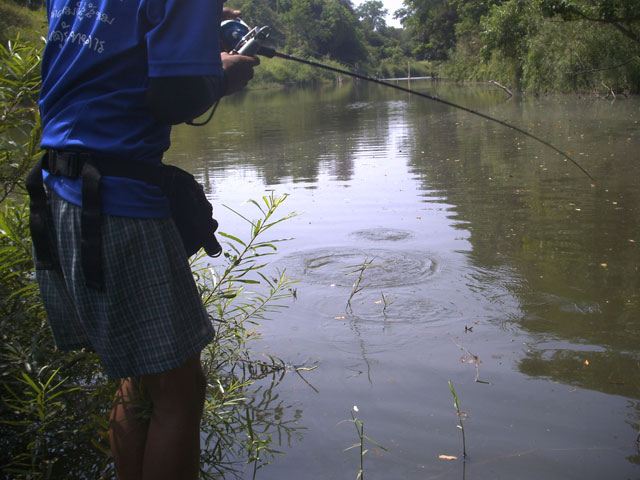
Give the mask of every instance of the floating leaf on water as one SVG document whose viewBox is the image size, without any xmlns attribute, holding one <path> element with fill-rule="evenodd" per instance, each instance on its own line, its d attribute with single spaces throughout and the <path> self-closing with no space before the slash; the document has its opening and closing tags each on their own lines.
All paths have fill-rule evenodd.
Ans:
<svg viewBox="0 0 640 480">
<path fill-rule="evenodd" d="M 455 456 L 453 456 L 441 454 L 438 458 L 440 459 L 447 460 L 456 460 L 459 459 Z"/>
</svg>

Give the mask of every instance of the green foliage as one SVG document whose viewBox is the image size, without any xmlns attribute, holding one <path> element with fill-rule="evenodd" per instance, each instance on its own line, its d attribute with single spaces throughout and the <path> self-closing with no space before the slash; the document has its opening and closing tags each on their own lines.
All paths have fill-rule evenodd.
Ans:
<svg viewBox="0 0 640 480">
<path fill-rule="evenodd" d="M 612 92 L 627 92 L 640 91 L 640 60 L 627 55 L 633 48 L 633 41 L 622 37 L 612 29 L 603 29 L 598 25 L 584 21 L 579 21 L 568 24 L 560 24 L 556 22 L 545 22 L 539 32 L 531 43 L 524 65 L 522 82 L 525 89 L 543 92 L 558 92 L 587 91 L 599 95 L 606 95 Z M 553 56 L 549 55 L 549 50 L 556 52 Z"/>
<path fill-rule="evenodd" d="M 455 27 L 459 19 L 457 10 L 451 2 L 434 2 L 433 7 L 429 10 L 429 14 L 423 18 L 417 15 L 416 31 L 421 33 L 424 41 L 415 49 L 415 53 L 424 58 L 431 60 L 439 60 L 447 58 L 448 53 L 455 45 L 456 40 L 455 33 Z"/>
<path fill-rule="evenodd" d="M 45 8 L 46 4 L 46 0 L 13 0 L 14 3 L 21 6 L 26 7 L 32 10 L 36 10 Z"/>
<path fill-rule="evenodd" d="M 38 154 L 41 133 L 38 113 L 34 105 L 38 94 L 40 49 L 25 44 L 18 39 L 0 48 L 2 59 L 0 67 L 0 171 L 3 188 L 0 196 L 0 331 L 2 338 L 0 353 L 0 388 L 3 400 L 0 404 L 0 469 L 15 478 L 79 478 L 89 476 L 95 478 L 108 471 L 108 442 L 106 438 L 106 418 L 114 388 L 101 376 L 98 358 L 85 352 L 63 353 L 56 350 L 35 280 L 28 227 L 28 206 L 23 196 L 24 188 L 21 182 Z"/>
<path fill-rule="evenodd" d="M 333 61 L 361 70 L 377 67 L 382 60 L 409 54 L 410 49 L 404 48 L 407 38 L 400 39 L 399 29 L 387 27 L 384 21 L 384 9 L 374 1 L 365 3 L 355 11 L 351 2 L 330 0 L 237 0 L 230 5 L 242 11 L 243 18 L 252 24 L 269 25 L 272 29 L 272 40 L 277 50 L 304 58 L 312 58 Z M 283 68 L 278 65 L 270 69 L 269 64 L 275 60 L 264 61 L 256 73 L 257 82 L 252 83 L 252 87 L 267 85 L 272 82 L 284 84 L 312 84 L 327 78 L 325 74 L 319 74 L 312 69 L 295 66 L 290 63 Z M 260 70 L 268 70 L 261 79 Z"/>
<path fill-rule="evenodd" d="M 251 357 L 250 343 L 261 337 L 254 328 L 260 320 L 286 306 L 282 301 L 291 296 L 290 288 L 293 282 L 282 272 L 267 276 L 262 270 L 269 264 L 265 258 L 277 252 L 277 245 L 282 239 L 264 241 L 260 240 L 266 231 L 294 216 L 294 213 L 275 219 L 274 214 L 288 196 L 276 196 L 272 194 L 250 203 L 260 211 L 260 218 L 250 219 L 239 212 L 233 211 L 248 223 L 251 232 L 247 241 L 223 232 L 228 248 L 224 253 L 225 265 L 216 269 L 208 266 L 195 267 L 198 259 L 194 260 L 193 268 L 204 304 L 216 324 L 216 338 L 204 351 L 204 368 L 209 384 L 201 429 L 206 437 L 206 448 L 202 451 L 203 475 L 207 478 L 237 474 L 236 461 L 243 458 L 256 470 L 268 464 L 273 455 L 280 453 L 276 448 L 278 444 L 272 438 L 275 432 L 279 438 L 289 438 L 296 430 L 282 416 L 283 404 L 274 404 L 272 392 L 285 373 L 286 367 L 281 360 L 271 357 L 261 361 Z M 251 392 L 253 383 L 263 379 L 271 379 L 268 388 Z"/>
<path fill-rule="evenodd" d="M 386 22 L 385 17 L 389 11 L 384 6 L 383 2 L 379 0 L 367 0 L 359 5 L 356 9 L 356 13 L 361 21 L 362 27 L 366 30 L 379 32 L 386 27 Z"/>
<path fill-rule="evenodd" d="M 28 8 L 20 2 L 16 2 L 12 0 L 0 0 L 0 44 L 5 45 L 10 39 L 14 39 L 19 35 L 25 40 L 34 45 L 39 43 L 39 38 L 46 35 L 46 17 L 42 11 L 34 11 Z"/>
<path fill-rule="evenodd" d="M 487 16 L 483 17 L 481 26 L 482 30 L 481 34 L 485 43 L 486 59 L 490 53 L 496 49 L 508 58 L 520 61 L 527 52 L 529 38 L 536 33 L 539 18 L 529 2 L 524 0 L 510 0 L 500 5 L 493 5 Z"/>
<path fill-rule="evenodd" d="M 0 385 L 3 395 L 0 411 L 0 467 L 14 478 L 109 478 L 112 474 L 107 434 L 107 419 L 116 385 L 104 379 L 97 356 L 83 352 L 64 353 L 56 350 L 44 314 L 33 275 L 29 241 L 26 229 L 26 209 L 7 201 L 0 219 L 0 259 L 3 275 L 0 284 L 3 300 L 1 331 L 3 338 Z M 254 329 L 258 322 L 284 306 L 282 300 L 290 296 L 291 282 L 282 271 L 271 277 L 262 271 L 267 265 L 266 256 L 276 253 L 278 240 L 260 241 L 263 233 L 294 214 L 274 219 L 273 214 L 286 198 L 271 195 L 251 204 L 259 208 L 262 216 L 250 222 L 250 235 L 247 241 L 225 233 L 228 245 L 224 266 L 218 268 L 201 264 L 201 256 L 194 259 L 194 274 L 204 302 L 216 326 L 216 339 L 203 351 L 203 363 L 209 384 L 201 429 L 207 440 L 202 452 L 203 478 L 219 478 L 239 474 L 244 463 L 250 463 L 256 469 L 268 464 L 279 443 L 271 438 L 290 438 L 297 430 L 283 417 L 287 407 L 276 401 L 272 391 L 285 373 L 285 365 L 277 358 L 253 359 L 249 343 L 260 337 Z M 254 383 L 264 379 L 270 380 L 268 387 L 254 387 Z"/>
<path fill-rule="evenodd" d="M 359 408 L 355 405 L 351 412 L 351 419 L 345 421 L 353 424 L 356 430 L 359 441 L 344 450 L 347 451 L 356 448 L 359 450 L 360 467 L 355 480 L 364 480 L 364 458 L 368 451 L 365 447 L 365 440 L 377 447 L 385 451 L 388 450 L 376 441 L 364 434 L 364 424 L 353 412 L 359 413 Z"/>
<path fill-rule="evenodd" d="M 597 94 L 640 93 L 640 19 L 636 0 L 607 0 L 593 1 L 571 0 L 489 0 L 480 2 L 467 0 L 411 0 L 405 10 L 403 21 L 422 44 L 415 50 L 446 61 L 435 65 L 442 77 L 458 80 L 495 80 L 516 89 L 540 92 L 593 92 Z M 444 19 L 445 12 L 452 18 L 456 18 L 453 36 L 450 26 Z M 436 43 L 435 39 L 448 39 L 448 43 Z"/>
<path fill-rule="evenodd" d="M 462 421 L 463 414 L 460 410 L 458 397 L 453 385 L 449 380 L 448 384 L 454 400 L 454 407 L 456 411 L 459 421 L 458 428 L 461 430 L 463 447 L 463 457 L 465 458 L 467 457 L 466 444 L 464 425 Z"/>
<path fill-rule="evenodd" d="M 35 107 L 40 81 L 40 59 L 41 49 L 26 44 L 18 38 L 14 41 L 10 41 L 6 45 L 0 45 L 0 202 L 6 198 L 20 183 L 28 170 L 32 166 L 39 151 L 39 113 Z"/>
<path fill-rule="evenodd" d="M 108 446 L 104 433 L 113 387 L 101 377 L 97 357 L 83 352 L 63 353 L 56 350 L 45 316 L 34 277 L 26 202 L 17 203 L 5 199 L 0 212 L 0 262 L 2 275 L 0 279 L 0 331 L 3 339 L 0 354 L 0 388 L 3 400 L 0 404 L 0 469 L 11 473 L 12 478 L 61 478 L 64 471 L 68 478 L 79 478 L 85 475 L 96 477 L 106 470 Z"/>
<path fill-rule="evenodd" d="M 272 27 L 272 41 L 277 50 L 305 58 L 319 59 L 363 73 L 387 78 L 406 75 L 406 64 L 420 59 L 432 62 L 429 70 L 437 70 L 440 76 L 457 80 L 495 80 L 516 89 L 545 92 L 556 91 L 583 91 L 614 94 L 640 92 L 640 17 L 636 0 L 482 0 L 406 0 L 398 14 L 405 29 L 388 28 L 384 20 L 386 11 L 379 0 L 366 0 L 355 9 L 350 1 L 324 0 L 230 0 L 230 7 L 241 9 L 243 18 L 252 25 L 268 25 Z M 250 88 L 262 88 L 276 85 L 308 85 L 337 80 L 336 76 L 311 67 L 271 58 L 262 63 Z M 44 15 L 17 6 L 21 1 L 0 0 L 0 33 L 43 31 Z M 555 48 L 545 50 L 545 42 Z"/>
<path fill-rule="evenodd" d="M 542 14 L 547 17 L 553 17 L 558 16 L 566 21 L 585 20 L 591 22 L 609 24 L 628 38 L 640 44 L 640 12 L 638 2 L 634 0 L 601 0 L 595 1 L 573 0 L 538 0 L 539 8 Z"/>
<path fill-rule="evenodd" d="M 408 61 L 404 58 L 396 60 L 392 58 L 393 59 L 382 60 L 375 73 L 378 77 L 385 78 L 398 78 L 407 77 L 410 69 L 411 77 L 424 77 L 434 74 L 434 70 L 431 63 L 423 61 Z"/>
<path fill-rule="evenodd" d="M 302 85 L 316 85 L 324 83 L 336 81 L 338 75 L 323 69 L 315 68 L 311 66 L 278 58 L 273 58 L 267 62 L 263 62 L 260 67 L 256 72 L 254 80 L 254 86 L 265 87 L 275 85 L 285 86 Z M 322 61 L 324 64 L 343 69 L 346 68 L 343 64 L 326 57 Z M 296 54 L 301 58 L 308 58 L 300 54 Z"/>
<path fill-rule="evenodd" d="M 482 51 L 486 61 L 496 54 L 503 58 L 505 63 L 509 63 L 513 66 L 514 74 L 507 82 L 516 88 L 520 88 L 524 58 L 528 51 L 530 38 L 535 35 L 538 28 L 539 17 L 529 1 L 523 0 L 510 0 L 500 5 L 494 5 L 481 22 L 481 36 L 485 44 Z"/>
<path fill-rule="evenodd" d="M 96 358 L 85 353 L 63 354 L 55 349 L 35 281 L 28 224 L 28 206 L 20 194 L 23 190 L 19 183 L 37 155 L 40 136 L 40 127 L 34 103 L 37 97 L 40 50 L 16 40 L 0 48 L 2 63 L 0 67 L 0 110 L 2 114 L 0 128 L 0 169 L 4 189 L 0 198 L 0 331 L 3 339 L 0 354 L 0 387 L 3 400 L 0 404 L 0 468 L 15 478 L 60 478 L 63 472 L 71 478 L 86 475 L 98 477 L 105 467 L 105 458 L 98 448 L 105 449 L 105 443 L 96 438 L 96 431 L 104 431 L 103 425 L 86 420 L 104 418 L 109 405 L 100 395 L 106 382 L 97 381 L 100 377 Z"/>
<path fill-rule="evenodd" d="M 0 351 L 0 470 L 3 476 L 19 479 L 58 478 L 113 478 L 108 438 L 108 418 L 117 382 L 106 380 L 96 355 L 84 351 L 61 352 L 56 349 L 36 283 L 28 224 L 28 207 L 19 180 L 32 164 L 37 153 L 41 132 L 34 103 L 38 93 L 39 50 L 15 41 L 2 51 L 3 63 L 0 72 L 2 124 L 0 150 L 5 191 L 0 200 L 0 333 L 2 340 Z M 277 359 L 253 359 L 249 343 L 260 336 L 254 330 L 256 323 L 284 306 L 282 300 L 289 295 L 291 282 L 282 271 L 273 276 L 265 274 L 268 256 L 276 252 L 278 240 L 264 241 L 259 238 L 268 230 L 291 216 L 274 219 L 275 211 L 286 198 L 272 195 L 253 203 L 261 215 L 256 221 L 244 217 L 250 225 L 248 241 L 225 233 L 228 245 L 224 266 L 210 267 L 194 259 L 194 276 L 212 320 L 216 325 L 216 340 L 205 350 L 203 362 L 209 385 L 202 427 L 208 441 L 201 457 L 205 478 L 225 478 L 241 471 L 246 462 L 256 470 L 269 462 L 278 442 L 296 433 L 285 419 L 286 406 L 279 403 L 271 392 L 285 373 L 284 364 Z M 268 381 L 267 385 L 256 385 L 260 381 Z M 276 433 L 279 441 L 271 440 Z"/>
<path fill-rule="evenodd" d="M 344 268 L 351 270 L 345 274 L 348 275 L 352 275 L 356 277 L 353 283 L 351 292 L 347 301 L 346 308 L 346 312 L 352 313 L 353 311 L 351 303 L 353 297 L 363 290 L 365 286 L 361 284 L 365 273 L 368 268 L 373 267 L 378 267 L 379 265 L 372 263 L 374 259 L 365 258 L 362 264 L 352 265 Z"/>
<path fill-rule="evenodd" d="M 330 55 L 338 61 L 353 65 L 366 62 L 367 52 L 364 43 L 364 36 L 358 25 L 356 16 L 353 11 L 348 9 L 338 2 L 328 2 L 322 10 L 320 27 L 322 34 L 318 53 L 322 55 Z"/>
</svg>

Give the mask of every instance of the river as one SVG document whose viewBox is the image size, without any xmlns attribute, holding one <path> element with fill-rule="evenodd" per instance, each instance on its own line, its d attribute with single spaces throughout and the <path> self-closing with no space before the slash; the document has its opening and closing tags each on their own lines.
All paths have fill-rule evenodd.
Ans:
<svg viewBox="0 0 640 480">
<path fill-rule="evenodd" d="M 364 424 L 365 434 L 382 446 L 365 441 L 364 475 L 368 479 L 640 479 L 640 98 L 595 99 L 572 96 L 506 98 L 505 92 L 491 85 L 467 86 L 414 80 L 410 87 L 480 111 L 523 128 L 565 150 L 591 174 L 595 182 L 552 150 L 512 130 L 447 106 L 380 86 L 348 82 L 338 86 L 287 91 L 249 91 L 223 100 L 209 126 L 176 128 L 167 161 L 189 169 L 204 184 L 222 231 L 241 236 L 248 232 L 246 225 L 223 204 L 251 217 L 257 212 L 247 201 L 273 192 L 289 195 L 280 213 L 300 213 L 272 229 L 270 238 L 289 238 L 270 259 L 269 270 L 284 269 L 295 279 L 296 298 L 258 327 L 264 337 L 253 346 L 256 355 L 271 354 L 283 359 L 292 369 L 276 389 L 279 419 L 294 428 L 280 438 L 282 454 L 258 472 L 257 479 L 355 479 L 360 466 L 359 448 L 345 450 L 359 440 L 351 414 Z M 462 414 L 467 455 L 463 459 L 461 431 L 449 383 L 455 388 Z M 347 274 L 367 262 L 358 291 L 351 296 L 357 275 Z M 304 380 L 292 370 L 301 366 Z"/>
</svg>

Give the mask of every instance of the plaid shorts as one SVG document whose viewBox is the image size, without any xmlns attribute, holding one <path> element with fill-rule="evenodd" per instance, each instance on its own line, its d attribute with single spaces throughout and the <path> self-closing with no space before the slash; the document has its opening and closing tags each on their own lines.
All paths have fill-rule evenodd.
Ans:
<svg viewBox="0 0 640 480">
<path fill-rule="evenodd" d="M 155 219 L 142 219 L 104 215 L 102 224 L 103 262 L 105 285 L 104 292 L 86 288 L 80 257 L 80 228 L 81 208 L 50 193 L 51 239 L 60 264 L 60 270 L 37 270 L 36 274 L 44 304 L 57 347 L 61 350 L 86 349 L 97 353 L 108 376 L 114 378 L 134 377 L 169 370 L 179 366 L 192 356 L 198 354 L 214 337 L 213 326 L 204 308 L 192 275 L 179 234 L 171 218 Z"/>
</svg>

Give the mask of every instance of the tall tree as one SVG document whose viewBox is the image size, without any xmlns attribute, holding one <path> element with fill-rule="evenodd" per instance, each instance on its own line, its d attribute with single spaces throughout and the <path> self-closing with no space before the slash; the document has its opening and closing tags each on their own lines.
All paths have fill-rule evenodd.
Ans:
<svg viewBox="0 0 640 480">
<path fill-rule="evenodd" d="M 379 0 L 367 0 L 356 8 L 356 12 L 365 29 L 379 32 L 386 27 L 386 22 L 385 18 L 389 11 L 384 7 L 384 3 Z"/>
<path fill-rule="evenodd" d="M 455 46 L 456 40 L 455 27 L 459 19 L 456 0 L 404 0 L 405 7 L 398 12 L 401 22 L 411 30 L 418 41 L 418 47 L 414 50 L 415 54 L 423 58 L 434 60 L 446 59 L 450 50 Z"/>
<path fill-rule="evenodd" d="M 289 0 L 288 4 L 289 8 L 281 14 L 283 26 L 283 32 L 286 38 L 286 47 L 289 49 L 299 50 L 303 53 L 309 55 L 313 54 L 317 52 L 317 44 L 314 32 L 317 32 L 315 22 L 314 14 L 312 6 L 308 0 Z"/>
<path fill-rule="evenodd" d="M 611 25 L 625 36 L 640 44 L 640 0 L 538 0 L 539 7 L 544 15 L 550 17 L 559 16 L 566 21 L 584 20 Z"/>
<path fill-rule="evenodd" d="M 327 0 L 324 4 L 320 18 L 320 24 L 321 32 L 325 33 L 321 37 L 323 41 L 318 44 L 320 54 L 328 54 L 335 59 L 350 64 L 354 64 L 365 61 L 367 54 L 364 45 L 364 37 L 359 27 L 357 18 L 355 13 L 340 3 L 334 0 Z"/>
<path fill-rule="evenodd" d="M 481 21 L 481 36 L 485 43 L 484 52 L 487 60 L 493 52 L 499 52 L 505 60 L 512 63 L 514 71 L 512 81 L 515 88 L 520 88 L 525 58 L 527 54 L 531 37 L 537 32 L 541 18 L 537 11 L 528 0 L 510 0 L 499 5 L 494 5 L 489 12 Z"/>
</svg>

